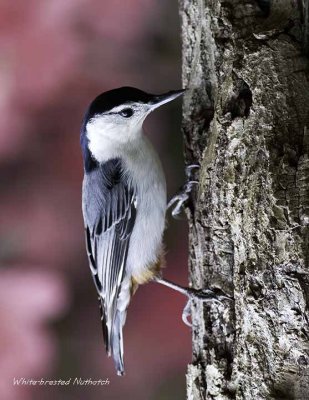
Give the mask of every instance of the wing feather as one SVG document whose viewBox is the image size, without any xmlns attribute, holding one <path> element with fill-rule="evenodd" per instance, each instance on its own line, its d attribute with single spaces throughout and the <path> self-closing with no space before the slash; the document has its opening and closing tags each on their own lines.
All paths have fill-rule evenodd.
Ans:
<svg viewBox="0 0 309 400">
<path fill-rule="evenodd" d="M 120 159 L 115 159 L 101 165 L 89 173 L 85 174 L 83 186 L 83 210 L 85 225 L 87 254 L 88 254 L 90 268 L 99 297 L 103 334 L 107 352 L 111 354 L 111 347 L 114 321 L 116 316 L 117 302 L 125 272 L 130 237 L 134 226 L 136 215 L 136 188 L 125 178 Z"/>
</svg>

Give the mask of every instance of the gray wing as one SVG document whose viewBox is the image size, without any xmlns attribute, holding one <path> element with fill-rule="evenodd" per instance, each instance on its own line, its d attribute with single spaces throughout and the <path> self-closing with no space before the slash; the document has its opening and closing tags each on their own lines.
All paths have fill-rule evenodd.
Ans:
<svg viewBox="0 0 309 400">
<path fill-rule="evenodd" d="M 85 174 L 83 186 L 83 211 L 85 226 L 87 253 L 92 274 L 99 298 L 104 339 L 107 352 L 111 354 L 111 341 L 117 308 L 117 299 L 121 288 L 121 284 L 124 277 L 130 237 L 134 226 L 136 215 L 136 190 L 124 176 L 120 159 L 113 159 L 99 166 L 90 172 Z"/>
</svg>

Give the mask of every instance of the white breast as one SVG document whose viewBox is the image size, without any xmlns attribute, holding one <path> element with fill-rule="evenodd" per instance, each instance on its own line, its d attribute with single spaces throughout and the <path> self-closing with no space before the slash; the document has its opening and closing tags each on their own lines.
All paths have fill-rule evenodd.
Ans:
<svg viewBox="0 0 309 400">
<path fill-rule="evenodd" d="M 137 213 L 135 225 L 131 236 L 127 262 L 127 271 L 134 275 L 143 275 L 144 270 L 156 263 L 162 251 L 162 240 L 165 223 L 166 201 L 166 184 L 164 175 L 160 161 L 151 144 L 143 135 L 136 152 L 125 158 L 125 164 L 138 189 L 137 208 Z"/>
</svg>

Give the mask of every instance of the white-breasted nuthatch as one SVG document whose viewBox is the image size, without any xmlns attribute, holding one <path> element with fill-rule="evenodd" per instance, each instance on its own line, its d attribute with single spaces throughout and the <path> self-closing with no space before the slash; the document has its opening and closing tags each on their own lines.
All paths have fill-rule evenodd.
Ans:
<svg viewBox="0 0 309 400">
<path fill-rule="evenodd" d="M 139 285 L 153 280 L 171 287 L 189 296 L 195 295 L 194 290 L 182 288 L 170 282 L 161 279 L 160 270 L 163 260 L 163 249 L 162 240 L 165 223 L 165 215 L 167 206 L 165 177 L 158 157 L 151 144 L 145 136 L 142 126 L 145 119 L 153 110 L 183 94 L 184 90 L 173 91 L 160 95 L 152 95 L 131 87 L 123 87 L 100 94 L 91 104 L 85 116 L 81 131 L 81 142 L 84 164 L 84 175 L 82 195 L 82 205 L 86 238 L 86 244 L 90 267 L 99 298 L 104 339 L 107 353 L 113 356 L 118 374 L 122 376 L 124 372 L 123 353 L 123 335 L 122 331 L 130 298 Z M 179 195 L 176 199 L 179 208 L 182 199 Z M 210 291 L 202 295 L 206 298 L 212 297 Z M 186 315 L 190 312 L 186 306 Z"/>
</svg>

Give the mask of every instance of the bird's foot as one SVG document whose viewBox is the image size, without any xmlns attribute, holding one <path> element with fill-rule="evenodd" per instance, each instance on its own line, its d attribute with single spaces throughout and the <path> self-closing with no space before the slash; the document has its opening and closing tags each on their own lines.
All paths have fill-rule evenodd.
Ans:
<svg viewBox="0 0 309 400">
<path fill-rule="evenodd" d="M 193 179 L 193 171 L 198 169 L 201 167 L 197 164 L 193 164 L 186 167 L 185 170 L 187 181 L 172 198 L 167 205 L 167 210 L 173 206 L 174 206 L 172 212 L 172 216 L 177 219 L 188 204 L 192 190 L 194 185 L 198 184 L 198 181 L 195 179 Z"/>
<path fill-rule="evenodd" d="M 225 300 L 233 301 L 233 299 L 225 294 L 222 290 L 217 288 L 213 289 L 202 289 L 198 290 L 193 288 L 183 287 L 168 280 L 164 279 L 160 276 L 154 277 L 154 281 L 160 284 L 168 287 L 188 297 L 188 300 L 182 314 L 182 319 L 185 324 L 191 327 L 192 325 L 190 321 L 189 322 L 189 317 L 191 317 L 191 305 L 193 300 L 205 302 L 215 302 L 219 304 L 223 304 L 222 302 Z"/>
<path fill-rule="evenodd" d="M 208 303 L 214 302 L 218 304 L 223 304 L 223 300 L 228 300 L 232 301 L 233 299 L 225 294 L 220 290 L 216 288 L 216 291 L 209 289 L 202 289 L 200 290 L 189 288 L 188 287 L 187 292 L 188 300 L 183 310 L 182 317 L 183 322 L 188 326 L 192 328 L 192 324 L 189 320 L 191 317 L 191 310 L 192 300 L 195 300 L 205 302 L 210 302 Z"/>
</svg>

